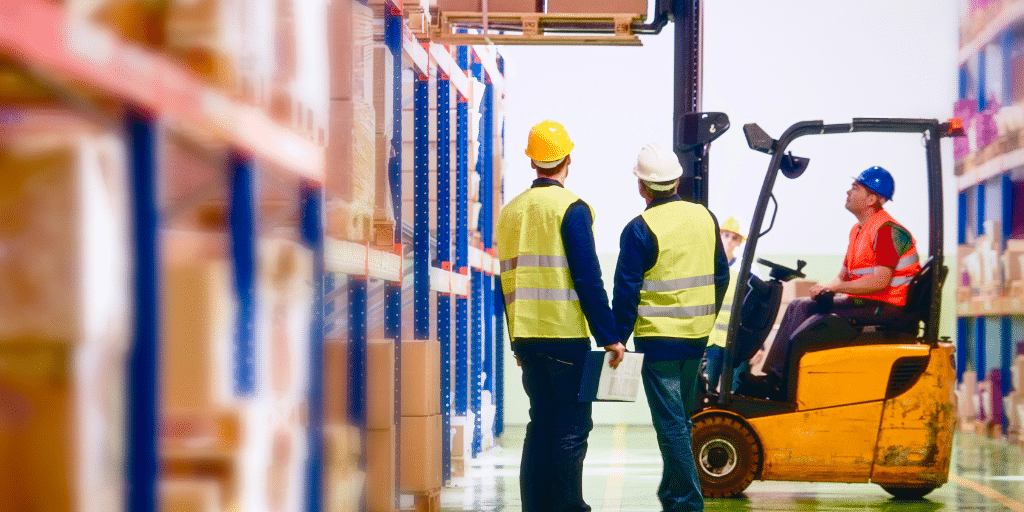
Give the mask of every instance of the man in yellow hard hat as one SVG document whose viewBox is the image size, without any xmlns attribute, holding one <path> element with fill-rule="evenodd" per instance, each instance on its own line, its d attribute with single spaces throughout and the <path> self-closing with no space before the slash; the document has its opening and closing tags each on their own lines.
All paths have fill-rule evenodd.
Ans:
<svg viewBox="0 0 1024 512">
<path fill-rule="evenodd" d="M 617 366 L 625 349 L 615 332 L 615 324 L 602 281 L 592 229 L 593 212 L 589 205 L 563 187 L 571 165 L 572 142 L 561 123 L 546 120 L 531 128 L 526 151 L 538 176 L 529 189 L 505 204 L 497 220 L 497 241 L 501 265 L 500 284 L 513 351 L 523 370 L 523 383 L 530 402 L 530 418 L 525 437 L 520 474 L 522 511 L 590 511 L 582 495 L 582 470 L 592 424 L 591 403 L 578 401 L 584 361 L 589 350 L 591 333 L 602 348 L 615 354 L 610 365 Z"/>
<path fill-rule="evenodd" d="M 729 217 L 720 227 L 719 233 L 730 270 L 730 281 L 721 308 L 710 336 L 705 354 L 707 380 L 711 389 L 717 388 L 722 369 L 722 361 L 724 357 L 728 327 L 731 317 L 731 308 L 735 294 L 735 290 L 738 273 L 736 262 L 740 260 L 735 257 L 735 250 L 746 240 L 746 230 L 742 228 L 739 220 L 735 217 Z"/>
<path fill-rule="evenodd" d="M 633 172 L 639 178 L 639 193 L 647 202 L 646 210 L 627 224 L 620 238 L 620 250 L 614 281 L 613 310 L 620 340 L 633 335 L 636 349 L 644 354 L 642 378 L 663 460 L 663 475 L 657 494 L 664 511 L 703 511 L 704 505 L 691 445 L 691 413 L 696 396 L 697 376 L 706 345 L 729 283 L 728 264 L 715 217 L 703 206 L 682 200 L 676 192 L 683 169 L 671 148 L 653 143 L 642 148 Z"/>
</svg>

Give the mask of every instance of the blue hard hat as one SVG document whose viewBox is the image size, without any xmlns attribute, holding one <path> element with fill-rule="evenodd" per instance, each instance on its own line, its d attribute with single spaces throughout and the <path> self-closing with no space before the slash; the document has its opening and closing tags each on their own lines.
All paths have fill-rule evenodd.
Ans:
<svg viewBox="0 0 1024 512">
<path fill-rule="evenodd" d="M 860 173 L 861 174 L 854 179 L 863 185 L 867 188 L 883 197 L 887 200 L 891 200 L 894 192 L 895 184 L 891 174 L 883 168 L 878 166 L 873 166 Z"/>
</svg>

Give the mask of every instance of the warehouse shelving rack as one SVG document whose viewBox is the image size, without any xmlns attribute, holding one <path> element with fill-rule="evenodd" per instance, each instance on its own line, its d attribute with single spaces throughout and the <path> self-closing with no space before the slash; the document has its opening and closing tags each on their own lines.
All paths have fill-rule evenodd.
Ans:
<svg viewBox="0 0 1024 512">
<path fill-rule="evenodd" d="M 235 289 L 239 300 L 233 370 L 236 395 L 252 394 L 255 384 L 256 197 L 254 181 L 261 172 L 282 173 L 300 182 L 295 198 L 301 205 L 300 238 L 314 253 L 315 308 L 311 333 L 309 408 L 309 454 L 306 472 L 306 509 L 312 512 L 322 509 L 322 465 L 323 391 L 324 311 L 331 309 L 339 288 L 345 287 L 346 331 L 349 336 L 349 417 L 362 431 L 365 447 L 367 279 L 381 279 L 387 284 L 386 336 L 401 341 L 401 288 L 405 272 L 401 244 L 393 251 L 381 251 L 362 244 L 330 239 L 324 236 L 325 149 L 277 123 L 256 108 L 231 101 L 225 94 L 206 85 L 171 59 L 123 40 L 90 23 L 71 19 L 61 5 L 44 0 L 8 0 L 0 4 L 0 50 L 59 84 L 73 82 L 125 106 L 122 122 L 127 140 L 132 218 L 131 235 L 134 270 L 132 303 L 134 319 L 128 371 L 126 511 L 156 510 L 159 465 L 158 440 L 158 380 L 160 333 L 160 276 L 161 212 L 156 193 L 158 136 L 165 131 L 200 142 L 212 139 L 229 147 L 229 230 Z M 397 218 L 401 219 L 402 71 L 409 65 L 418 75 L 416 86 L 415 212 L 413 222 L 413 278 L 416 339 L 427 339 L 432 322 L 441 345 L 444 482 L 450 479 L 449 415 L 474 412 L 473 454 L 481 450 L 481 395 L 485 386 L 497 400 L 496 435 L 501 433 L 501 358 L 501 313 L 493 296 L 499 266 L 493 250 L 493 169 L 494 105 L 503 90 L 503 62 L 492 47 L 459 47 L 457 62 L 445 45 L 418 42 L 403 16 L 401 0 L 387 0 L 387 45 L 394 56 L 394 155 L 390 164 L 391 192 Z M 449 105 L 451 87 L 457 91 L 456 213 L 453 245 L 449 213 L 450 185 L 446 172 L 437 175 L 437 238 L 431 241 L 428 228 L 427 103 L 431 75 L 436 75 L 438 105 Z M 468 72 L 487 84 L 484 93 L 484 143 L 476 160 L 482 179 L 482 247 L 470 247 L 468 231 L 469 97 L 472 93 Z M 448 109 L 438 107 L 438 141 L 450 141 Z M 449 144 L 438 143 L 437 168 L 450 168 Z M 438 296 L 437 319 L 429 318 L 430 294 Z M 449 335 L 452 297 L 455 303 L 455 341 Z M 430 243 L 436 246 L 438 266 L 430 265 Z M 396 343 L 396 375 L 400 375 L 400 343 Z M 402 240 L 402 222 L 396 222 L 395 239 Z M 454 347 L 454 384 L 448 371 Z M 487 381 L 478 378 L 486 368 Z"/>
<path fill-rule="evenodd" d="M 990 129 L 980 122 L 975 127 L 966 122 L 972 144 L 957 155 L 956 169 L 958 193 L 958 242 L 961 246 L 974 244 L 976 237 L 987 234 L 1004 241 L 1013 235 L 1013 218 L 1022 212 L 1013 179 L 1024 167 L 1024 148 L 1018 132 L 981 135 Z M 959 100 L 975 106 L 976 112 L 965 113 L 993 115 L 1005 107 L 1019 107 L 1010 99 L 1020 95 L 1022 84 L 1014 82 L 1012 57 L 1024 24 L 1024 2 L 996 1 L 961 20 L 961 42 L 958 54 L 959 72 Z M 976 289 L 972 296 L 968 290 L 958 293 L 957 310 L 957 377 L 962 382 L 964 372 L 974 368 L 979 380 L 985 379 L 990 369 L 999 369 L 1001 374 L 1001 397 L 1012 391 L 1010 371 L 1014 358 L 1013 347 L 1024 332 L 1024 297 L 1003 291 L 978 294 Z M 990 220 L 998 221 L 1001 233 L 985 233 L 985 223 Z M 997 77 L 1002 89 L 995 92 L 990 77 Z M 987 59 L 988 52 L 997 52 L 1001 59 Z M 1004 105 L 990 103 L 993 97 L 1003 98 Z M 1005 415 L 1001 418 L 1004 432 L 1008 421 Z M 963 287 L 958 274 L 954 286 Z M 1001 252 L 1006 249 L 1005 243 L 995 249 Z"/>
</svg>

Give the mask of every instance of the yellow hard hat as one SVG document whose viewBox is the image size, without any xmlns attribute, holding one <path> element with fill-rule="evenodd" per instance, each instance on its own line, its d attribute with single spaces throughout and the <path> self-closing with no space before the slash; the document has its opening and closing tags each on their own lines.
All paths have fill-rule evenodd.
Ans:
<svg viewBox="0 0 1024 512">
<path fill-rule="evenodd" d="M 738 234 L 744 242 L 746 238 L 746 231 L 742 228 L 739 220 L 735 217 L 729 217 L 720 227 L 720 231 L 729 231 Z"/>
<path fill-rule="evenodd" d="M 532 127 L 529 133 L 528 143 L 525 153 L 541 167 L 548 168 L 554 167 L 566 156 L 571 152 L 574 146 L 565 129 L 560 123 L 549 120 L 545 120 Z M 553 164 L 548 167 L 544 163 Z"/>
</svg>

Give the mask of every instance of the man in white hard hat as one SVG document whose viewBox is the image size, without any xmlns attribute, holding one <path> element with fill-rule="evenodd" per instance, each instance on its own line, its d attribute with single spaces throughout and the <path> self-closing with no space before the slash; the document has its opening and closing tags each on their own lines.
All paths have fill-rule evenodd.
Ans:
<svg viewBox="0 0 1024 512">
<path fill-rule="evenodd" d="M 652 142 L 642 149 L 633 172 L 639 179 L 639 193 L 647 202 L 646 210 L 626 225 L 620 239 L 620 252 L 616 268 L 613 305 L 619 339 L 627 339 L 632 333 L 637 351 L 645 353 L 642 378 L 663 460 L 663 475 L 657 494 L 664 511 L 703 511 L 703 500 L 691 445 L 691 413 L 696 395 L 697 376 L 706 345 L 729 283 L 728 263 L 720 237 L 717 220 L 705 207 L 682 200 L 676 191 L 683 170 L 674 152 L 667 147 Z"/>
<path fill-rule="evenodd" d="M 618 366 L 625 348 L 616 336 L 615 321 L 610 309 L 597 258 L 592 227 L 594 215 L 589 205 L 564 187 L 574 146 L 562 125 L 548 119 L 531 128 L 526 153 L 538 175 L 530 188 L 506 203 L 497 220 L 497 241 L 501 260 L 500 293 L 504 303 L 512 348 L 523 370 L 523 384 L 530 403 L 530 421 L 527 427 L 520 469 L 520 488 L 523 512 L 582 512 L 591 510 L 582 497 L 582 470 L 592 424 L 592 403 L 578 401 L 584 363 L 593 335 L 598 345 L 615 354 L 611 366 Z"/>
</svg>

